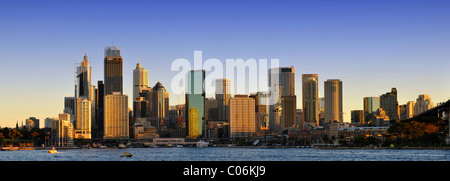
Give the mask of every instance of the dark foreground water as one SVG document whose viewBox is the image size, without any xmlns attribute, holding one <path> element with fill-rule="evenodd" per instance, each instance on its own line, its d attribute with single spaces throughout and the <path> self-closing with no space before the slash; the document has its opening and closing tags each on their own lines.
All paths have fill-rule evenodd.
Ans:
<svg viewBox="0 0 450 181">
<path fill-rule="evenodd" d="M 419 149 L 415 150 L 403 149 L 327 149 L 299 148 L 292 149 L 288 148 L 282 148 L 278 149 L 272 148 L 228 148 L 216 147 L 214 148 L 139 148 L 117 149 L 82 149 L 60 150 L 55 154 L 49 154 L 47 150 L 32 150 L 10 151 L 0 152 L 0 161 L 450 161 L 450 150 Z M 133 153 L 133 157 L 119 157 L 124 152 Z"/>
</svg>

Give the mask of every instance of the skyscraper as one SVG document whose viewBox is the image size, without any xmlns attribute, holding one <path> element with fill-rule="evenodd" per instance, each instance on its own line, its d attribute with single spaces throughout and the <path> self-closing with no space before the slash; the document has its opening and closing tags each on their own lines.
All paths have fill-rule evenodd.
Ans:
<svg viewBox="0 0 450 181">
<path fill-rule="evenodd" d="M 343 122 L 343 112 L 342 83 L 343 82 L 338 79 L 328 79 L 325 83 L 325 101 L 324 99 L 325 107 L 325 118 L 324 123 L 327 124 L 331 123 L 333 121 Z"/>
<path fill-rule="evenodd" d="M 296 125 L 296 95 L 286 95 L 282 96 L 282 114 L 281 129 L 285 129 L 293 126 Z"/>
<path fill-rule="evenodd" d="M 319 118 L 320 102 L 318 87 L 318 74 L 303 74 L 302 77 L 302 107 L 303 105 L 302 121 L 306 124 L 313 127 L 317 126 L 319 122 Z"/>
<path fill-rule="evenodd" d="M 120 48 L 115 46 L 110 46 L 112 47 L 106 47 L 105 49 L 104 70 L 104 80 L 105 96 L 108 95 L 113 94 L 113 92 L 120 92 L 121 96 L 123 93 L 123 60 L 121 56 L 120 55 Z"/>
<path fill-rule="evenodd" d="M 191 135 L 203 135 L 203 131 L 205 127 L 205 114 L 204 110 L 205 106 L 205 92 L 204 88 L 205 70 L 192 70 L 188 72 L 187 79 L 188 83 L 187 84 L 187 88 L 185 100 L 187 115 L 189 115 L 187 121 L 187 132 Z M 199 133 L 191 133 L 196 130 Z M 193 128 L 192 126 L 198 126 L 197 128 Z M 198 114 L 195 116 L 191 114 Z M 194 107 L 196 109 L 190 109 Z"/>
<path fill-rule="evenodd" d="M 92 137 L 97 138 L 103 138 L 104 130 L 104 86 L 103 81 L 98 81 L 97 84 L 96 94 L 95 99 L 96 97 L 95 104 L 95 112 L 96 112 L 95 116 L 96 125 L 94 125 L 94 128 Z"/>
<path fill-rule="evenodd" d="M 120 54 L 120 48 L 115 46 L 105 47 L 104 72 L 104 139 L 122 139 L 129 138 L 129 125 L 128 96 L 123 94 L 123 60 Z"/>
<path fill-rule="evenodd" d="M 295 119 L 296 111 L 290 111 L 286 113 L 283 113 L 283 110 L 287 110 L 290 108 L 294 108 L 294 106 L 296 110 L 296 105 L 286 105 L 294 103 L 291 101 L 286 102 L 285 100 L 283 103 L 283 96 L 290 96 L 295 95 L 295 70 L 293 66 L 289 67 L 283 67 L 273 68 L 269 69 L 268 78 L 270 93 L 274 96 L 270 96 L 272 97 L 269 114 L 269 126 L 271 130 L 277 132 L 281 130 L 279 129 L 284 129 L 285 122 L 292 117 Z M 275 97 L 278 94 L 278 101 Z M 283 118 L 287 116 L 290 118 Z"/>
<path fill-rule="evenodd" d="M 125 139 L 129 138 L 129 124 L 128 101 L 128 95 L 122 95 L 118 92 L 110 95 L 106 95 L 104 98 L 104 139 Z"/>
<path fill-rule="evenodd" d="M 363 100 L 363 104 L 364 108 L 363 109 L 365 114 L 371 114 L 376 111 L 377 111 L 378 108 L 380 108 L 380 98 L 378 97 L 364 97 Z"/>
<path fill-rule="evenodd" d="M 421 96 L 420 94 L 416 100 L 416 102 L 414 110 L 414 115 L 417 115 L 430 109 L 434 107 L 434 102 L 433 104 L 432 100 L 429 95 L 425 94 L 422 94 Z"/>
<path fill-rule="evenodd" d="M 159 82 L 157 82 L 150 92 L 149 111 L 150 109 L 150 119 L 152 126 L 153 126 L 158 129 L 162 128 L 164 119 L 167 117 L 168 119 L 169 103 L 169 94 L 166 90 L 164 86 Z"/>
<path fill-rule="evenodd" d="M 80 97 L 84 97 L 91 101 L 92 101 L 94 94 L 93 90 L 93 86 L 91 84 L 91 73 L 92 69 L 88 60 L 88 58 L 86 54 L 85 54 L 82 61 L 80 66 L 77 67 L 77 93 L 76 98 Z"/>
<path fill-rule="evenodd" d="M 399 105 L 397 99 L 397 89 L 392 87 L 391 92 L 387 92 L 386 94 L 382 94 L 380 97 L 380 108 L 383 108 L 385 111 L 390 120 L 393 120 L 398 121 L 399 119 Z"/>
<path fill-rule="evenodd" d="M 92 106 L 91 108 L 92 101 L 89 100 L 84 97 L 81 97 L 77 98 L 76 118 L 75 137 L 77 139 L 91 139 L 91 125 L 92 121 L 91 112 Z"/>
<path fill-rule="evenodd" d="M 273 89 L 279 86 L 280 96 L 280 97 L 284 95 L 295 95 L 295 70 L 293 66 L 289 67 L 285 67 L 273 68 L 269 69 L 269 73 L 268 76 L 269 86 Z M 278 76 L 278 82 L 277 80 L 273 81 L 271 77 Z M 273 75 L 276 74 L 278 75 Z"/>
<path fill-rule="evenodd" d="M 228 112 L 229 100 L 231 97 L 231 93 L 230 80 L 228 79 L 216 79 L 215 86 L 216 89 L 215 96 L 218 103 L 218 116 L 219 120 L 223 121 L 227 121 L 229 120 L 228 116 Z"/>
<path fill-rule="evenodd" d="M 246 95 L 236 95 L 230 99 L 229 123 L 230 127 L 230 138 L 247 137 L 256 131 L 255 114 L 255 100 L 252 98 L 250 98 Z"/>
<path fill-rule="evenodd" d="M 139 92 L 140 94 L 141 90 L 147 88 L 149 85 L 149 72 L 143 68 L 142 68 L 140 63 L 137 63 L 136 68 L 137 69 L 133 70 L 133 101 L 136 101 L 136 98 L 139 97 Z"/>
</svg>

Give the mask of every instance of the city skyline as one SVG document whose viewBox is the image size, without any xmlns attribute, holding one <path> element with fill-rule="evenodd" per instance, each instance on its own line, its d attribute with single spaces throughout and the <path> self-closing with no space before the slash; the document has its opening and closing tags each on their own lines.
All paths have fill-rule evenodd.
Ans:
<svg viewBox="0 0 450 181">
<path fill-rule="evenodd" d="M 350 122 L 350 110 L 363 110 L 363 97 L 378 97 L 395 87 L 398 91 L 398 104 L 405 104 L 409 101 L 415 101 L 418 95 L 429 94 L 435 104 L 447 100 L 450 87 L 447 83 L 450 75 L 444 71 L 448 70 L 450 54 L 445 48 L 448 44 L 450 36 L 445 34 L 450 28 L 443 20 L 450 16 L 442 7 L 449 2 L 441 2 L 431 5 L 413 1 L 408 4 L 392 3 L 390 7 L 383 7 L 381 2 L 364 4 L 356 2 L 347 6 L 329 2 L 324 6 L 309 2 L 289 2 L 270 8 L 271 3 L 265 1 L 258 7 L 246 7 L 253 12 L 260 10 L 274 10 L 275 14 L 258 16 L 244 13 L 244 20 L 232 22 L 239 19 L 236 15 L 229 19 L 220 14 L 213 14 L 214 10 L 224 10 L 228 8 L 239 14 L 247 10 L 229 4 L 209 10 L 213 18 L 227 21 L 229 28 L 213 23 L 199 23 L 195 21 L 187 21 L 199 27 L 179 22 L 180 15 L 167 16 L 153 22 L 146 21 L 141 17 L 155 17 L 153 13 L 124 8 L 130 14 L 123 17 L 117 17 L 125 27 L 137 26 L 133 29 L 119 28 L 110 32 L 97 31 L 104 25 L 100 20 L 107 17 L 93 12 L 101 5 L 92 3 L 86 11 L 90 15 L 94 15 L 94 20 L 88 20 L 87 15 L 74 16 L 74 11 L 61 6 L 52 6 L 44 7 L 58 12 L 62 17 L 52 18 L 51 13 L 42 13 L 31 21 L 30 16 L 35 10 L 20 15 L 12 10 L 19 8 L 12 2 L 1 14 L 14 16 L 2 22 L 7 28 L 0 30 L 6 43 L 0 45 L 0 53 L 5 56 L 2 61 L 0 81 L 6 87 L 0 91 L 0 127 L 12 127 L 30 117 L 36 117 L 42 121 L 48 117 L 55 117 L 63 111 L 64 97 L 73 97 L 73 77 L 74 61 L 80 63 L 86 53 L 92 68 L 92 84 L 103 79 L 103 48 L 112 43 L 122 48 L 123 66 L 123 94 L 131 96 L 133 72 L 139 57 L 143 68 L 149 71 L 149 85 L 161 82 L 170 91 L 170 80 L 176 72 L 170 72 L 170 63 L 177 58 L 183 57 L 192 60 L 194 50 L 203 50 L 203 59 L 216 58 L 223 60 L 227 58 L 280 58 L 280 67 L 296 67 L 295 89 L 297 109 L 302 109 L 302 74 L 319 74 L 319 97 L 324 97 L 324 82 L 328 79 L 339 79 L 344 82 L 343 98 L 344 122 Z M 170 105 L 184 104 L 184 96 L 176 97 L 171 94 Z M 316 7 L 318 12 L 297 12 L 291 5 L 298 8 L 309 7 Z M 176 5 L 173 9 L 186 13 L 200 9 L 190 4 L 191 11 Z M 77 31 L 68 30 L 75 26 L 83 25 L 94 28 Z M 191 17 L 206 20 L 202 13 L 194 13 Z M 156 7 L 173 8 L 169 4 L 160 2 Z M 34 30 L 23 29 L 25 24 L 34 25 Z M 175 27 L 187 30 L 163 32 Z M 22 6 L 22 12 L 29 10 L 34 6 Z M 290 24 L 291 21 L 299 20 L 306 24 Z M 141 30 L 138 25 L 155 28 Z M 350 12 L 358 13 L 363 17 L 354 17 Z M 364 18 L 369 18 L 373 24 L 364 22 Z M 331 9 L 332 11 L 321 16 L 317 15 Z M 413 12 L 423 6 L 422 13 Z M 75 24 L 63 22 L 64 17 Z M 259 39 L 267 35 L 273 35 L 264 40 Z M 194 33 L 203 28 L 207 29 L 201 33 Z M 350 7 L 363 9 L 369 11 L 354 10 Z M 332 17 L 333 11 L 341 16 Z M 126 19 L 132 19 L 131 23 L 122 21 Z M 335 31 L 325 31 L 333 26 Z M 128 108 L 133 105 L 129 98 Z M 320 20 L 311 24 L 310 20 Z M 260 25 L 268 29 L 256 28 Z M 71 5 L 80 6 L 72 1 Z M 376 14 L 382 10 L 385 14 Z M 64 43 L 59 39 L 68 39 Z M 206 95 L 207 99 L 215 95 Z M 394 23 L 402 21 L 399 26 Z M 194 5 L 202 5 L 199 1 Z M 220 38 L 221 33 L 226 38 Z"/>
</svg>

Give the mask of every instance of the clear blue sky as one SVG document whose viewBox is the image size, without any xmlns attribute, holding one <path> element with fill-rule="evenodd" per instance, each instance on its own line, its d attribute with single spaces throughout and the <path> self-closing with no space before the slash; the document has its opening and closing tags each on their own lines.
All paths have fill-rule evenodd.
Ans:
<svg viewBox="0 0 450 181">
<path fill-rule="evenodd" d="M 41 128 L 46 117 L 55 117 L 62 112 L 64 96 L 73 96 L 73 61 L 81 62 L 86 48 L 92 68 L 92 81 L 103 80 L 103 50 L 113 42 L 120 47 L 124 62 L 124 94 L 132 95 L 132 72 L 140 55 L 143 68 L 149 70 L 151 86 L 160 81 L 170 91 L 171 78 L 178 72 L 170 72 L 171 62 L 178 57 L 193 60 L 193 50 L 203 50 L 203 59 L 212 58 L 224 59 L 229 58 L 279 58 L 281 66 L 294 66 L 296 71 L 296 88 L 298 108 L 301 108 L 301 74 L 319 73 L 319 92 L 323 96 L 323 82 L 327 79 L 339 79 L 343 80 L 345 121 L 350 121 L 350 110 L 362 109 L 362 98 L 366 96 L 379 96 L 394 87 L 398 89 L 400 105 L 416 99 L 419 94 L 429 94 L 435 103 L 450 99 L 450 1 L 387 0 L 367 1 L 336 0 L 286 1 L 170 1 L 78 1 L 5 1 L 0 4 L 0 127 L 10 127 L 32 116 L 41 119 Z M 171 104 L 181 103 L 183 97 L 170 96 Z"/>
</svg>

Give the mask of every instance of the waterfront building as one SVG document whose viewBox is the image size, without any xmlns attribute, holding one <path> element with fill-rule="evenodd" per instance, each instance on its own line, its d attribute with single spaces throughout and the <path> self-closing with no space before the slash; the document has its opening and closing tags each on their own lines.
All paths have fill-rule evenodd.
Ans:
<svg viewBox="0 0 450 181">
<path fill-rule="evenodd" d="M 387 92 L 387 93 L 380 96 L 380 108 L 383 108 L 385 111 L 390 120 L 393 120 L 398 121 L 399 119 L 399 105 L 397 99 L 397 89 L 392 87 L 391 92 Z"/>
<path fill-rule="evenodd" d="M 70 120 L 70 114 L 66 113 L 61 113 L 63 114 L 59 114 L 59 118 L 57 119 L 52 119 L 51 126 L 51 130 L 53 137 L 53 143 L 57 146 L 73 146 L 74 133 L 74 129 L 73 125 Z"/>
<path fill-rule="evenodd" d="M 256 132 L 255 115 L 255 99 L 250 98 L 246 95 L 236 95 L 230 99 L 229 110 L 229 114 L 230 121 L 229 119 L 230 138 L 247 137 Z"/>
<path fill-rule="evenodd" d="M 119 91 L 110 95 L 105 95 L 104 100 L 104 139 L 125 139 L 129 138 L 129 123 L 128 100 L 128 95 L 121 95 Z"/>
<path fill-rule="evenodd" d="M 342 94 L 343 96 L 342 87 L 342 83 L 343 82 L 338 79 L 328 79 L 325 83 L 325 95 L 324 99 L 325 109 L 325 117 L 324 124 L 329 124 L 333 121 L 343 122 L 343 101 Z"/>
<path fill-rule="evenodd" d="M 303 111 L 302 116 L 302 121 L 307 125 L 314 127 L 318 126 L 319 122 L 320 100 L 319 96 L 318 81 L 318 74 L 303 74 L 302 77 L 302 107 Z"/>
<path fill-rule="evenodd" d="M 416 100 L 415 108 L 414 111 L 415 115 L 417 115 L 428 110 L 433 108 L 434 106 L 434 102 L 433 104 L 432 100 L 429 95 L 425 94 L 422 94 L 421 96 L 420 94 Z"/>
<path fill-rule="evenodd" d="M 205 74 L 205 70 L 192 70 L 188 72 L 187 79 L 187 89 L 185 97 L 186 111 L 188 111 L 186 115 L 188 115 L 186 120 L 187 130 L 186 132 L 191 136 L 202 136 L 205 128 L 205 93 L 204 86 Z M 198 126 L 195 128 L 191 127 L 193 126 Z M 199 133 L 194 133 L 195 130 Z M 195 116 L 191 114 L 198 114 Z"/>
</svg>

